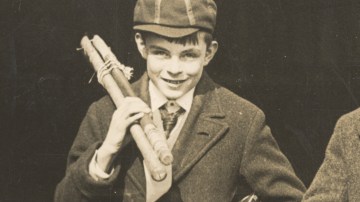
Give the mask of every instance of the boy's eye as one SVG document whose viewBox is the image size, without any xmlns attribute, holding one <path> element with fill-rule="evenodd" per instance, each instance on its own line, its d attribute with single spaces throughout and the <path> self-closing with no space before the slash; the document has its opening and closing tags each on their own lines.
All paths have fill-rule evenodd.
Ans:
<svg viewBox="0 0 360 202">
<path fill-rule="evenodd" d="M 155 50 L 151 52 L 153 53 L 153 54 L 158 56 L 162 56 L 163 57 L 168 55 L 165 51 L 159 50 Z"/>
<path fill-rule="evenodd" d="M 191 59 L 192 58 L 197 58 L 198 56 L 198 54 L 192 52 L 187 52 L 189 53 L 185 53 L 183 56 L 183 57 Z"/>
</svg>

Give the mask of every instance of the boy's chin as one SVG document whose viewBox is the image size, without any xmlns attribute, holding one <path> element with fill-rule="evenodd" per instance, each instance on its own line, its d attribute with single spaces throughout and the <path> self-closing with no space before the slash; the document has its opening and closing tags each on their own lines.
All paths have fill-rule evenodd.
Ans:
<svg viewBox="0 0 360 202">
<path fill-rule="evenodd" d="M 168 91 L 164 92 L 163 90 L 162 94 L 163 93 L 165 97 L 169 100 L 175 100 L 183 96 L 185 93 L 181 91 Z"/>
<path fill-rule="evenodd" d="M 183 94 L 165 94 L 165 97 L 169 100 L 175 100 L 183 96 Z"/>
</svg>

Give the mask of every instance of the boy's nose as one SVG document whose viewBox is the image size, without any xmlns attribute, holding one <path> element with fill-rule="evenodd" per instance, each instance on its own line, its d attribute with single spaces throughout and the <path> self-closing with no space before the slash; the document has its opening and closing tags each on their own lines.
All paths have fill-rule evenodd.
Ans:
<svg viewBox="0 0 360 202">
<path fill-rule="evenodd" d="M 182 72 L 181 65 L 179 59 L 177 57 L 173 57 L 169 62 L 167 68 L 168 73 L 174 75 L 178 74 Z"/>
</svg>

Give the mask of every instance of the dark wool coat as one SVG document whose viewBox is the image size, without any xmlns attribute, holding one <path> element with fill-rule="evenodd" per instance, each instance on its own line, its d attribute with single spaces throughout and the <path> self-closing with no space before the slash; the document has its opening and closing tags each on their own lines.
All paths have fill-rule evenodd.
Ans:
<svg viewBox="0 0 360 202">
<path fill-rule="evenodd" d="M 310 202 L 360 202 L 360 123 L 360 108 L 350 113 L 341 117 L 337 123 L 333 134 L 328 145 L 324 161 L 317 173 L 310 187 L 306 193 L 303 201 Z"/>
<path fill-rule="evenodd" d="M 216 84 L 204 73 L 196 88 L 191 109 L 184 126 L 172 151 L 174 157 L 173 168 L 173 185 L 169 193 L 164 196 L 161 201 L 223 202 L 236 200 L 254 192 L 264 201 L 300 201 L 305 190 L 303 183 L 296 176 L 289 162 L 279 149 L 269 129 L 265 124 L 264 114 L 257 107 L 226 89 Z M 107 133 L 112 114 L 115 108 L 108 96 L 92 104 L 80 128 L 69 154 L 66 175 L 56 188 L 55 201 L 59 202 L 82 201 L 145 201 L 145 177 L 141 157 L 135 145 L 131 142 L 125 146 L 114 163 L 115 171 L 109 179 L 96 182 L 88 173 L 88 167 L 95 150 L 100 146 Z M 133 84 L 133 88 L 144 101 L 149 103 L 148 78 L 146 74 L 139 81 Z"/>
</svg>

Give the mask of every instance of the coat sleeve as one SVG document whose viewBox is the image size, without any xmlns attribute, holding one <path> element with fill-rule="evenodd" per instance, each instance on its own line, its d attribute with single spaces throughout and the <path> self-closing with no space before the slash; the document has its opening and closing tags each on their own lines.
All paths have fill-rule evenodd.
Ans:
<svg viewBox="0 0 360 202">
<path fill-rule="evenodd" d="M 303 201 L 308 202 L 323 201 L 330 202 L 347 201 L 346 186 L 347 181 L 347 177 L 345 157 L 345 144 L 347 136 L 350 130 L 346 130 L 346 122 L 344 119 L 340 119 L 336 126 L 333 134 L 326 149 L 325 158 L 316 175 L 308 190 L 305 195 Z"/>
<path fill-rule="evenodd" d="M 244 176 L 258 197 L 263 201 L 269 202 L 270 201 L 279 201 L 286 202 L 301 201 L 303 194 L 306 190 L 305 187 L 301 181 L 296 175 L 291 165 L 286 157 L 280 150 L 275 139 L 273 137 L 269 128 L 265 123 L 265 117 L 262 111 L 260 109 L 256 114 L 247 136 L 243 155 L 243 159 L 241 163 L 240 174 Z"/>
<path fill-rule="evenodd" d="M 57 186 L 55 192 L 55 202 L 62 202 L 77 201 L 82 202 L 93 201 L 97 201 L 111 195 L 113 184 L 119 173 L 120 167 L 119 165 L 115 166 L 115 171 L 108 179 L 96 181 L 89 174 L 89 164 L 96 150 L 101 144 L 107 132 L 107 128 L 103 127 L 101 122 L 99 120 L 99 116 L 96 104 L 96 102 L 90 106 L 87 114 L 82 122 L 77 135 L 71 148 L 68 156 L 66 172 L 65 176 Z"/>
</svg>

